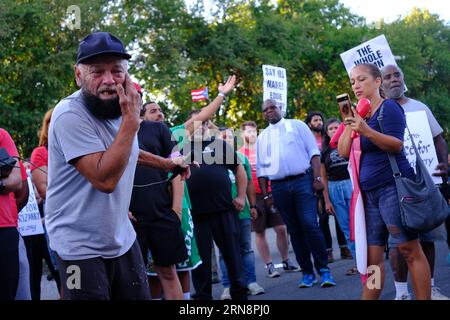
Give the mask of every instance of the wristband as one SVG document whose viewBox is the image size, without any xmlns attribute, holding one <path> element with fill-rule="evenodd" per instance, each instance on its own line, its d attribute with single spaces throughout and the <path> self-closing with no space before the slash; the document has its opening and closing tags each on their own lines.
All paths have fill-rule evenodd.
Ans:
<svg viewBox="0 0 450 320">
<path fill-rule="evenodd" d="M 250 209 L 255 209 L 258 207 L 255 205 L 250 205 Z"/>
<path fill-rule="evenodd" d="M 222 92 L 219 92 L 218 96 L 219 96 L 223 97 L 224 101 L 226 99 L 226 95 Z"/>
<path fill-rule="evenodd" d="M 267 195 L 262 198 L 265 200 L 266 200 L 272 197 L 272 195 L 270 194 Z"/>
</svg>

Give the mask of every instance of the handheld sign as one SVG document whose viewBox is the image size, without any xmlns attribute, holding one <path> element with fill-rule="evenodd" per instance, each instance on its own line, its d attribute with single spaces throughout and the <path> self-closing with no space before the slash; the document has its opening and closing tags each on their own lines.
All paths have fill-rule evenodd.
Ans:
<svg viewBox="0 0 450 320">
<path fill-rule="evenodd" d="M 31 178 L 28 176 L 27 180 L 29 191 L 29 196 L 28 201 L 25 207 L 19 212 L 18 217 L 18 225 L 19 233 L 23 236 L 27 236 L 40 234 L 44 233 L 43 227 L 37 203 L 33 186 L 31 182 Z"/>
<path fill-rule="evenodd" d="M 349 75 L 353 67 L 359 64 L 364 63 L 372 63 L 376 65 L 381 69 L 385 66 L 390 65 L 397 65 L 395 58 L 384 35 L 381 35 L 363 43 L 345 52 L 340 55 L 342 60 Z"/>
<path fill-rule="evenodd" d="M 262 65 L 263 75 L 263 101 L 270 99 L 275 100 L 279 104 L 284 115 L 286 114 L 287 106 L 287 80 L 286 71 L 284 68 L 268 65 Z"/>
<path fill-rule="evenodd" d="M 425 165 L 435 184 L 439 184 L 442 183 L 442 178 L 433 176 L 431 175 L 436 171 L 435 169 L 438 164 L 437 156 L 430 128 L 428 122 L 423 120 L 428 118 L 425 111 L 417 111 L 413 112 L 405 112 L 406 117 L 406 121 L 419 153 L 419 154 Z M 416 155 L 407 130 L 405 130 L 404 141 L 404 148 L 406 156 L 412 167 L 416 170 Z"/>
</svg>

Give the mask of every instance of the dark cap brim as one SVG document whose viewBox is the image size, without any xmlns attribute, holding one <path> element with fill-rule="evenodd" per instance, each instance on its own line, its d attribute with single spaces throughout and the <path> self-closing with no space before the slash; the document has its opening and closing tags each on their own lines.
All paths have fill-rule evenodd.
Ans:
<svg viewBox="0 0 450 320">
<path fill-rule="evenodd" d="M 86 60 L 103 55 L 115 56 L 120 57 L 127 60 L 131 59 L 131 55 L 130 55 L 126 53 L 115 51 L 105 51 L 101 52 L 97 52 L 93 54 L 86 56 L 76 61 L 77 64 L 86 62 Z"/>
</svg>

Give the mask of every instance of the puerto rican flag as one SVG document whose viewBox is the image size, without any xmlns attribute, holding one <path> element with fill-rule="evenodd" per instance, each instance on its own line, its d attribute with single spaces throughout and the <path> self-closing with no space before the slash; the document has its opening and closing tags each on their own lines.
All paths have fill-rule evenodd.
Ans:
<svg viewBox="0 0 450 320">
<path fill-rule="evenodd" d="M 209 99 L 208 98 L 208 87 L 204 87 L 196 90 L 191 90 L 192 101 L 195 102 L 205 100 Z"/>
</svg>

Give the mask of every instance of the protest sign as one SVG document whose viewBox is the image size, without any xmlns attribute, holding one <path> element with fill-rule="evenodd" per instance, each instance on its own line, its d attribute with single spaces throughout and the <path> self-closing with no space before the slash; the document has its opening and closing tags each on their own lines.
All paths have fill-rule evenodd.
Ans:
<svg viewBox="0 0 450 320">
<path fill-rule="evenodd" d="M 287 114 L 286 113 L 287 107 L 287 82 L 286 71 L 284 68 L 268 65 L 262 65 L 263 73 L 263 101 L 270 99 L 274 100 L 278 103 L 281 108 L 283 115 Z"/>
<path fill-rule="evenodd" d="M 19 212 L 18 219 L 18 225 L 19 233 L 23 236 L 27 236 L 40 234 L 44 233 L 43 227 L 37 203 L 33 186 L 31 182 L 31 178 L 29 176 L 27 180 L 29 191 L 29 195 L 28 202 L 24 208 Z"/>
<path fill-rule="evenodd" d="M 406 112 L 406 121 L 420 156 L 431 176 L 436 171 L 435 169 L 438 164 L 437 156 L 431 132 L 428 121 L 423 121 L 427 119 L 426 111 L 418 111 L 414 112 Z M 411 165 L 415 171 L 416 165 L 416 155 L 407 130 L 405 130 L 404 141 L 404 148 L 406 156 Z M 442 183 L 442 178 L 432 176 L 434 182 L 438 184 Z"/>
<path fill-rule="evenodd" d="M 363 63 L 372 63 L 376 65 L 381 69 L 385 66 L 390 65 L 397 65 L 395 58 L 384 35 L 381 35 L 363 43 L 345 52 L 340 55 L 343 62 L 349 75 L 354 66 Z"/>
</svg>

